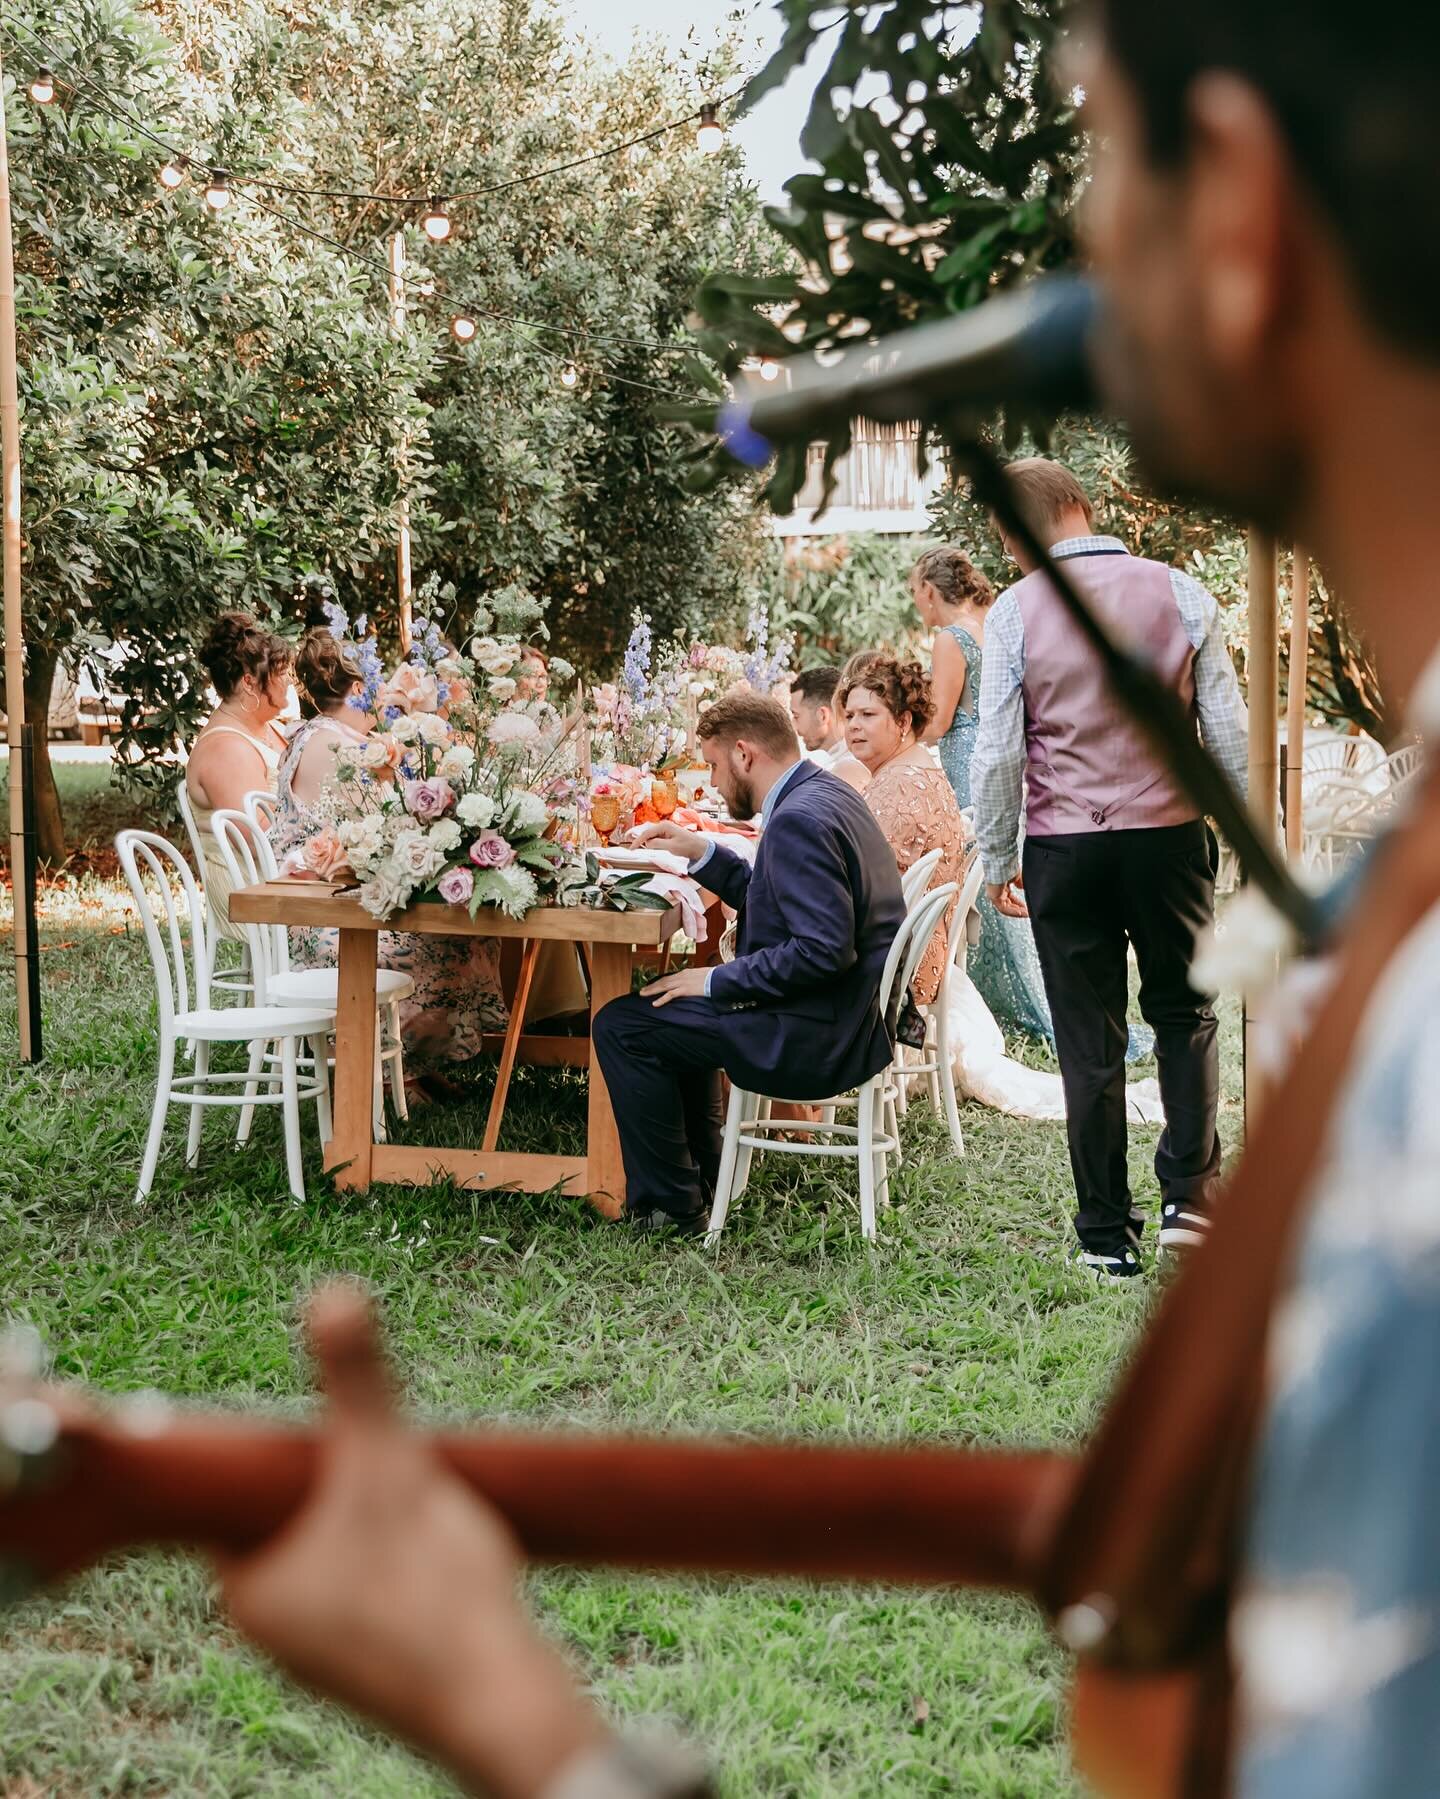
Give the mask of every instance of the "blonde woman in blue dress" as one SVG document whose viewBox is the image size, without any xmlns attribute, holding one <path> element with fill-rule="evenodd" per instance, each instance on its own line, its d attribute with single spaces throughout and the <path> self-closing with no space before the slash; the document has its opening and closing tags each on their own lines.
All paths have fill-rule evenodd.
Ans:
<svg viewBox="0 0 1440 1799">
<path fill-rule="evenodd" d="M 978 733 L 980 688 L 986 614 L 996 595 L 987 578 L 958 546 L 949 545 L 924 551 L 910 574 L 909 586 L 920 619 L 935 632 L 932 650 L 932 684 L 935 712 L 922 740 L 935 746 L 962 811 L 971 808 L 970 765 Z M 981 939 L 969 952 L 968 971 L 973 985 L 1001 1026 L 1054 1046 L 1054 1029 L 1029 918 L 1002 915 L 982 892 L 979 904 Z M 1153 1049 L 1153 1032 L 1131 1025 L 1127 1061 L 1135 1061 Z"/>
<path fill-rule="evenodd" d="M 932 652 L 932 687 L 935 711 L 922 740 L 935 746 L 962 811 L 971 808 L 970 765 L 979 725 L 978 702 L 986 613 L 995 596 L 989 581 L 958 547 L 945 546 L 925 551 L 911 572 L 910 591 L 921 620 L 935 631 Z M 967 969 L 977 990 L 1000 1025 L 1053 1045 L 1054 1033 L 1029 920 L 1002 916 L 982 894 L 980 940 L 970 951 Z"/>
</svg>

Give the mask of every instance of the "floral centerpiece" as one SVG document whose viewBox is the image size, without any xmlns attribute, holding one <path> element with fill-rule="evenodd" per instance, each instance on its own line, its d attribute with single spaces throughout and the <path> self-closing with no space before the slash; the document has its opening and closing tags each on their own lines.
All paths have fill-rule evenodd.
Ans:
<svg viewBox="0 0 1440 1799">
<path fill-rule="evenodd" d="M 378 727 L 361 746 L 338 757 L 328 803 L 332 819 L 305 847 L 308 870 L 325 878 L 352 877 L 359 882 L 361 905 L 378 919 L 388 919 L 418 898 L 431 897 L 474 913 L 489 905 L 517 918 L 555 890 L 570 853 L 557 839 L 557 819 L 545 791 L 557 792 L 559 733 L 553 712 L 524 695 L 514 674 L 526 648 L 517 627 L 539 619 L 539 607 L 518 589 L 507 589 L 476 615 L 476 634 L 463 656 L 447 643 L 433 618 L 416 618 L 411 653 L 386 677 L 372 641 L 358 643 L 341 609 L 331 608 L 330 629 L 352 646 L 364 687 L 354 703 L 378 717 Z M 562 679 L 574 671 L 554 657 L 550 672 Z"/>
</svg>

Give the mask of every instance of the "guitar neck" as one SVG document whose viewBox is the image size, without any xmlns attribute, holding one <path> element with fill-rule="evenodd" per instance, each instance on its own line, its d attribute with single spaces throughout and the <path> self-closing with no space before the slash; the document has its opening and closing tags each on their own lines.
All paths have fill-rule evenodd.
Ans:
<svg viewBox="0 0 1440 1799">
<path fill-rule="evenodd" d="M 1052 1455 L 478 1432 L 438 1435 L 435 1444 L 456 1474 L 504 1515 L 526 1555 L 536 1561 L 1016 1588 L 1028 1586 L 1031 1547 L 1069 1485 L 1070 1463 Z M 278 1530 L 304 1502 L 316 1474 L 319 1440 L 309 1431 L 182 1415 L 159 1430 L 136 1436 L 106 1421 L 69 1427 L 48 1471 L 0 1502 L 0 1560 L 23 1563 L 40 1578 L 68 1571 L 117 1548 L 157 1545 L 244 1551 Z"/>
</svg>

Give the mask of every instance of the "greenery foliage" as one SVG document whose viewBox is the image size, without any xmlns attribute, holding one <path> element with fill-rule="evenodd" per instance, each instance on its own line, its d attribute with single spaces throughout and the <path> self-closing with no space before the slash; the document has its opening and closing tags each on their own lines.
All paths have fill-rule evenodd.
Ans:
<svg viewBox="0 0 1440 1799">
<path fill-rule="evenodd" d="M 171 0 L 155 13 L 126 0 L 65 0 L 39 11 L 25 0 L 13 11 L 5 101 L 12 144 L 21 364 L 28 716 L 41 726 L 57 660 L 120 646 L 123 742 L 151 762 L 193 732 L 203 704 L 190 654 L 198 632 L 226 604 L 299 621 L 311 604 L 305 578 L 321 571 L 347 606 L 390 618 L 400 499 L 410 502 L 416 570 L 453 585 L 461 613 L 488 589 L 515 579 L 550 598 L 557 637 L 587 662 L 605 658 L 637 603 L 668 627 L 722 612 L 741 618 L 759 530 L 743 495 L 690 493 L 681 437 L 653 422 L 657 396 L 695 389 L 696 359 L 647 346 L 684 347 L 687 296 L 713 262 L 745 259 L 756 221 L 732 157 L 701 158 L 688 130 L 544 183 L 517 185 L 462 211 L 452 243 L 435 249 L 402 206 L 353 204 L 241 186 L 226 212 L 209 214 L 193 179 L 169 194 L 154 179 L 162 155 L 147 130 L 229 168 L 291 183 L 419 193 L 499 185 L 692 112 L 697 91 L 727 75 L 724 59 L 702 70 L 643 49 L 619 72 L 569 50 L 543 0 L 496 0 L 478 11 L 455 0 L 416 0 L 364 17 L 328 0 L 297 15 L 250 0 Z M 398 339 L 390 329 L 382 264 L 395 228 L 405 228 L 415 304 Z M 24 96 L 38 35 L 65 52 L 55 104 L 40 109 Z M 480 328 L 464 350 L 446 337 L 447 295 L 420 296 L 431 279 L 463 298 Z M 61 853 L 60 812 L 42 760 L 42 854 Z M 382 268 L 347 259 L 331 237 Z M 557 375 L 573 359 L 574 389 Z"/>
</svg>

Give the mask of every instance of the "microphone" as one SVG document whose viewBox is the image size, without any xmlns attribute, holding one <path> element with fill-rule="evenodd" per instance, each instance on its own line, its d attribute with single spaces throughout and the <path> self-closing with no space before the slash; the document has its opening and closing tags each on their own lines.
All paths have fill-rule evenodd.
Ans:
<svg viewBox="0 0 1440 1799">
<path fill-rule="evenodd" d="M 721 410 L 716 428 L 730 453 L 748 466 L 762 466 L 778 442 L 822 437 L 849 418 L 863 417 L 879 422 L 931 422 L 961 412 L 978 422 L 1001 405 L 1056 411 L 1082 409 L 1096 403 L 1088 347 L 1098 308 L 1094 286 L 1078 277 L 1056 276 L 1034 281 L 1017 292 L 987 301 L 954 318 L 927 324 L 845 352 L 842 360 L 826 367 L 813 358 L 783 364 L 791 382 L 786 390 L 733 401 Z"/>
</svg>

